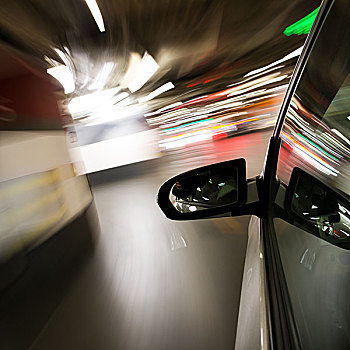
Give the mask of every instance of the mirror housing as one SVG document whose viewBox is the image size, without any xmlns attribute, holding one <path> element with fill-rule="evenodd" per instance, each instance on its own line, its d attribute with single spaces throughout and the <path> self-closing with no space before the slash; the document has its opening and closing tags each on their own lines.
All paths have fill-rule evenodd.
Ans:
<svg viewBox="0 0 350 350">
<path fill-rule="evenodd" d="M 246 203 L 247 195 L 246 172 L 246 161 L 242 158 L 234 160 L 218 163 L 194 169 L 178 175 L 168 180 L 160 187 L 157 198 L 158 205 L 166 216 L 170 219 L 175 220 L 187 220 L 200 219 L 218 216 L 230 216 L 233 210 L 240 208 Z"/>
</svg>

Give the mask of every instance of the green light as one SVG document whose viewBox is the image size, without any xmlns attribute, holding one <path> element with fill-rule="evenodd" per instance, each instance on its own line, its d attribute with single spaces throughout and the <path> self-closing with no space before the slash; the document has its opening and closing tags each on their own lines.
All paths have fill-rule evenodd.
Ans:
<svg viewBox="0 0 350 350">
<path fill-rule="evenodd" d="M 318 11 L 320 7 L 318 7 L 312 12 L 298 21 L 289 26 L 285 29 L 283 33 L 287 36 L 293 35 L 294 34 L 296 35 L 307 34 L 309 33 L 316 16 Z"/>
</svg>

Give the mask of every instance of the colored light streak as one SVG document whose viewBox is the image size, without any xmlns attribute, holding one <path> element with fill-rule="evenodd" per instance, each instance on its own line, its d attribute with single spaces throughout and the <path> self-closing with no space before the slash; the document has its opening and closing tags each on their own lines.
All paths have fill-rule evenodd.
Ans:
<svg viewBox="0 0 350 350">
<path fill-rule="evenodd" d="M 297 135 L 304 139 L 309 143 L 311 144 L 325 154 L 331 158 L 338 162 L 340 162 L 340 160 L 335 157 L 331 155 L 325 151 L 320 147 L 310 140 L 304 136 L 299 133 L 297 133 Z"/>
<path fill-rule="evenodd" d="M 286 28 L 283 33 L 287 36 L 294 35 L 308 34 L 310 31 L 317 14 L 320 7 L 318 7 L 313 11 L 309 14 Z"/>
<path fill-rule="evenodd" d="M 188 126 L 195 124 L 206 122 L 214 120 L 214 118 L 210 118 L 202 120 L 201 120 L 188 123 L 178 126 L 165 129 L 164 130 L 164 131 L 168 131 L 177 129 Z"/>
<path fill-rule="evenodd" d="M 331 166 L 323 159 L 319 156 L 312 152 L 292 137 L 288 135 L 284 132 L 282 130 L 281 134 L 283 138 L 290 140 L 288 141 L 292 142 L 293 146 L 296 146 L 300 149 L 298 150 L 303 152 L 304 153 L 300 155 L 309 163 L 314 164 L 316 168 L 325 173 L 328 175 L 332 174 L 332 175 L 336 176 L 339 172 Z M 305 155 L 309 157 L 307 158 L 303 157 L 303 155 Z M 322 168 L 319 167 L 321 166 Z M 326 171 L 324 170 L 327 169 Z"/>
<path fill-rule="evenodd" d="M 259 118 L 251 118 L 247 119 L 232 123 L 219 125 L 215 126 L 208 127 L 200 130 L 197 130 L 186 133 L 184 133 L 172 136 L 171 138 L 175 138 L 180 137 L 198 132 L 204 130 L 217 130 L 230 127 L 235 126 L 242 124 L 259 120 Z"/>
</svg>

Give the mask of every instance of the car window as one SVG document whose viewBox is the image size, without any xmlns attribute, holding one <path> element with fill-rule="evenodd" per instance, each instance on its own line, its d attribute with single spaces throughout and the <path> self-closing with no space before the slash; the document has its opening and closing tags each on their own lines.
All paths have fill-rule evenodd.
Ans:
<svg viewBox="0 0 350 350">
<path fill-rule="evenodd" d="M 350 305 L 349 301 L 350 287 L 350 207 L 349 203 L 350 185 L 350 1 L 336 0 L 333 5 L 321 30 L 291 101 L 281 133 L 281 146 L 277 171 L 277 176 L 286 192 L 285 198 L 275 200 L 287 210 L 287 218 L 274 218 L 274 224 L 281 261 L 297 330 L 303 349 L 350 349 Z"/>
<path fill-rule="evenodd" d="M 281 153 L 278 166 L 278 176 L 284 183 L 288 184 L 293 169 L 296 165 L 311 173 L 318 178 L 346 194 L 350 193 L 349 181 L 350 171 L 349 165 L 350 155 L 350 143 L 349 139 L 350 125 L 350 30 L 347 21 L 349 9 L 342 9 L 349 6 L 347 1 L 339 0 L 334 5 L 320 33 L 291 102 L 281 134 L 282 142 Z"/>
</svg>

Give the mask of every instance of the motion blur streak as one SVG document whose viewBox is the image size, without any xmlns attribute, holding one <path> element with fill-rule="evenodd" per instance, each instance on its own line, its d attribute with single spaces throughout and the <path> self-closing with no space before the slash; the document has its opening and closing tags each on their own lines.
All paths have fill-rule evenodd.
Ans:
<svg viewBox="0 0 350 350">
<path fill-rule="evenodd" d="M 337 122 L 335 118 L 331 119 L 327 117 L 336 111 L 338 105 L 344 101 L 340 98 L 335 98 L 323 117 L 322 123 L 317 114 L 308 110 L 301 100 L 294 98 L 288 111 L 287 118 L 281 135 L 282 139 L 281 160 L 285 169 L 280 175 L 284 179 L 291 170 L 298 162 L 293 153 L 302 158 L 305 167 L 314 173 L 316 169 L 324 174 L 323 181 L 332 183 L 332 176 L 338 178 L 337 182 L 339 189 L 347 193 L 349 189 L 347 178 L 350 176 L 349 169 L 343 165 L 350 160 L 350 153 L 346 139 L 335 133 L 332 136 L 332 125 Z M 346 80 L 344 85 L 347 86 Z"/>
<path fill-rule="evenodd" d="M 68 94 L 74 91 L 75 89 L 74 77 L 68 67 L 64 65 L 59 65 L 61 66 L 58 66 L 47 69 L 48 74 L 52 75 L 55 78 L 61 83 L 64 88 L 65 95 L 66 94 Z"/>
<path fill-rule="evenodd" d="M 174 84 L 172 82 L 168 82 L 150 93 L 146 96 L 139 99 L 138 98 L 139 103 L 147 102 L 148 101 L 171 89 L 175 88 Z"/>
<path fill-rule="evenodd" d="M 0 8 L 0 263 L 0 349 L 66 350 L 127 350 L 230 349 L 234 347 L 247 238 L 246 229 L 250 217 L 176 222 L 167 220 L 156 205 L 155 196 L 161 183 L 177 173 L 201 166 L 242 157 L 246 159 L 248 179 L 259 175 L 264 163 L 265 152 L 277 117 L 279 108 L 306 35 L 284 35 L 283 30 L 313 11 L 320 3 L 316 0 L 257 0 L 180 1 L 128 0 L 44 1 L 2 0 Z M 331 127 L 339 131 L 334 137 L 321 128 L 323 145 L 313 139 L 316 129 L 301 116 L 311 114 L 300 101 L 294 101 L 281 151 L 283 161 L 293 164 L 287 147 L 299 147 L 304 160 L 335 174 L 347 155 L 341 148 L 348 135 L 337 125 Z M 305 154 L 306 142 L 312 146 L 312 154 Z M 98 236 L 96 205 L 101 231 Z"/>
<path fill-rule="evenodd" d="M 307 148 L 290 136 L 287 135 L 283 132 L 282 131 L 283 138 L 288 140 L 291 141 L 293 146 L 292 149 L 297 149 L 297 152 L 299 152 L 305 161 L 314 165 L 317 169 L 321 171 L 327 175 L 332 175 L 336 176 L 339 172 L 328 164 L 326 161 L 319 156 L 307 149 Z"/>
<path fill-rule="evenodd" d="M 136 69 L 136 71 L 134 75 L 134 79 L 128 84 L 129 91 L 133 93 L 142 88 L 145 83 L 152 77 L 159 68 L 159 66 L 152 56 L 146 52 L 145 53 L 140 63 Z"/>
</svg>

